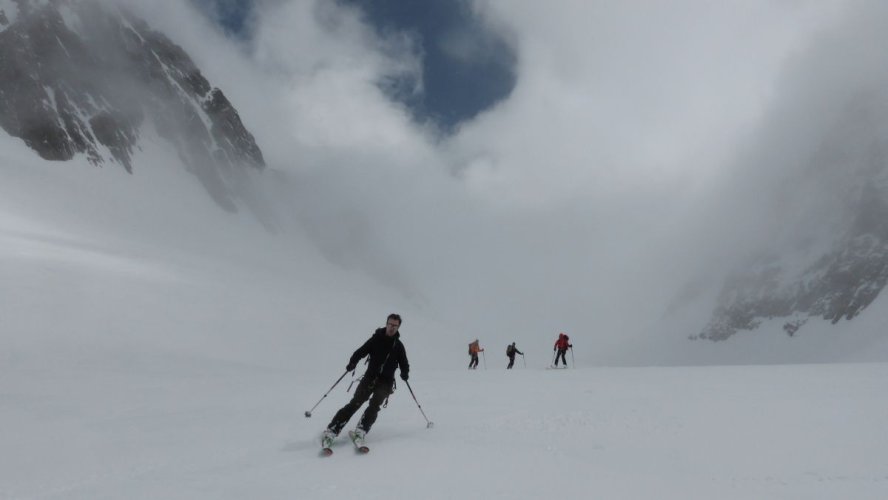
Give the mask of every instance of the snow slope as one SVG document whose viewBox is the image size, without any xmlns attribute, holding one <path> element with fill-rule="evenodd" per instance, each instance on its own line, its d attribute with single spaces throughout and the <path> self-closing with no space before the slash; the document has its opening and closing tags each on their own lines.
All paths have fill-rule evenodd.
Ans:
<svg viewBox="0 0 888 500">
<path fill-rule="evenodd" d="M 410 382 L 434 427 L 429 430 L 405 387 L 401 385 L 369 435 L 370 455 L 357 455 L 343 437 L 331 457 L 318 456 L 317 434 L 348 396 L 343 383 L 307 419 L 302 416 L 338 376 L 336 369 L 308 373 L 162 356 L 136 364 L 22 370 L 5 366 L 0 377 L 0 423 L 6 430 L 0 437 L 0 498 L 69 499 L 154 498 L 177 499 L 473 498 L 482 499 L 586 498 L 765 499 L 879 499 L 888 496 L 887 434 L 883 431 L 888 402 L 884 381 L 888 371 L 885 364 L 544 370 L 534 366 L 506 372 L 501 365 L 486 371 L 428 370 L 418 365 Z"/>
</svg>

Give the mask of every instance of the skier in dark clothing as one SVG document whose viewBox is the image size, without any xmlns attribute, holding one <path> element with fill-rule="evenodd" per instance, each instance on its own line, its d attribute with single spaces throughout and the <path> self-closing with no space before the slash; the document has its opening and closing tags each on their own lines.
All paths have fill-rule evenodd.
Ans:
<svg viewBox="0 0 888 500">
<path fill-rule="evenodd" d="M 569 337 L 565 333 L 560 333 L 558 339 L 553 347 L 553 351 L 557 351 L 555 358 L 554 366 L 557 367 L 559 358 L 563 361 L 564 366 L 567 367 L 565 355 L 568 349 L 573 347 L 572 346 L 569 341 Z"/>
<path fill-rule="evenodd" d="M 516 354 L 523 355 L 522 351 L 517 350 L 515 341 L 508 346 L 507 347 L 506 353 L 509 359 L 509 363 L 506 369 L 512 369 L 514 364 L 515 356 Z"/>
<path fill-rule="evenodd" d="M 372 426 L 376 419 L 381 406 L 386 399 L 394 390 L 394 375 L 396 368 L 400 368 L 400 378 L 407 382 L 409 374 L 409 366 L 405 348 L 400 339 L 399 328 L 402 320 L 398 314 L 389 314 L 385 327 L 377 329 L 373 335 L 359 348 L 353 353 L 346 367 L 346 371 L 353 371 L 361 359 L 369 355 L 368 367 L 361 379 L 350 402 L 344 406 L 335 414 L 324 433 L 323 439 L 332 441 L 362 405 L 369 400 L 369 404 L 363 414 L 354 434 L 362 440 Z"/>
</svg>

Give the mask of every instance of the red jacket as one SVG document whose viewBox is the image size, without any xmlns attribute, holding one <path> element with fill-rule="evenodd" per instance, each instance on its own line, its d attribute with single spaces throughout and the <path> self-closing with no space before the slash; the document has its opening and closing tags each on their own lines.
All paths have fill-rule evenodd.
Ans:
<svg viewBox="0 0 888 500">
<path fill-rule="evenodd" d="M 562 333 L 559 337 L 555 344 L 555 348 L 561 350 L 565 350 L 570 347 L 569 338 L 567 335 Z"/>
</svg>

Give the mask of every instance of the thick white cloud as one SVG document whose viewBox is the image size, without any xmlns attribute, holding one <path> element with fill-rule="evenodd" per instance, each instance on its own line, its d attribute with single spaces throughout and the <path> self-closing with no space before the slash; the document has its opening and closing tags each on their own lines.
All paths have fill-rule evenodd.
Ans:
<svg viewBox="0 0 888 500">
<path fill-rule="evenodd" d="M 540 3 L 528 2 L 485 2 L 482 11 L 496 25 L 508 30 L 518 49 L 520 63 L 517 87 L 511 100 L 464 131 L 455 141 L 469 163 L 477 165 L 479 189 L 488 189 L 518 203 L 617 193 L 621 195 L 650 185 L 685 180 L 683 176 L 704 174 L 712 162 L 724 158 L 724 151 L 743 129 L 759 118 L 770 97 L 775 78 L 788 55 L 803 48 L 808 36 L 835 12 L 839 2 L 795 6 L 767 1 L 720 4 L 702 1 L 643 3 L 609 1 Z"/>
<path fill-rule="evenodd" d="M 266 188 L 292 233 L 306 232 L 335 263 L 368 273 L 403 291 L 412 305 L 430 314 L 448 317 L 467 329 L 453 335 L 475 337 L 485 332 L 501 341 L 544 336 L 562 329 L 607 346 L 617 334 L 648 334 L 668 304 L 700 271 L 708 272 L 725 263 L 706 250 L 713 236 L 700 229 L 719 225 L 698 221 L 700 211 L 712 222 L 744 208 L 742 200 L 721 206 L 711 193 L 744 168 L 738 154 L 786 95 L 784 67 L 805 53 L 821 31 L 854 29 L 843 15 L 850 1 L 646 2 L 596 1 L 476 1 L 474 11 L 515 46 L 518 58 L 517 83 L 511 96 L 444 139 L 428 126 L 411 122 L 408 112 L 381 93 L 379 83 L 401 74 L 423 81 L 412 37 L 394 32 L 380 35 L 363 23 L 359 12 L 324 0 L 261 1 L 253 26 L 254 38 L 244 43 L 227 40 L 181 0 L 138 4 L 134 7 L 187 48 L 213 83 L 226 91 L 267 155 Z"/>
</svg>

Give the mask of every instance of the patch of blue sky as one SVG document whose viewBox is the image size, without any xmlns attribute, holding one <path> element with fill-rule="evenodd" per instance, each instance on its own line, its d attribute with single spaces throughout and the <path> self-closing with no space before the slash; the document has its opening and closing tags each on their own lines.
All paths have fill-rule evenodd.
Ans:
<svg viewBox="0 0 888 500">
<path fill-rule="evenodd" d="M 358 7 L 363 10 L 367 22 L 380 32 L 402 31 L 408 33 L 416 40 L 422 59 L 422 90 L 418 93 L 412 91 L 416 84 L 409 75 L 379 83 L 389 97 L 408 106 L 416 120 L 433 122 L 446 131 L 451 131 L 462 122 L 473 118 L 509 95 L 514 87 L 516 79 L 515 69 L 517 58 L 513 48 L 499 35 L 493 32 L 478 19 L 467 0 L 338 0 L 342 4 Z"/>
<path fill-rule="evenodd" d="M 461 122 L 470 120 L 508 96 L 515 86 L 517 57 L 514 50 L 503 37 L 489 29 L 474 13 L 468 0 L 334 0 L 343 5 L 360 9 L 364 15 L 365 22 L 381 33 L 406 33 L 416 41 L 416 48 L 422 64 L 422 82 L 417 81 L 415 75 L 405 73 L 378 82 L 379 87 L 389 98 L 406 106 L 416 121 L 426 123 L 430 122 L 445 132 L 453 132 Z M 248 18 L 255 7 L 255 0 L 191 0 L 233 36 L 249 38 Z"/>
</svg>

